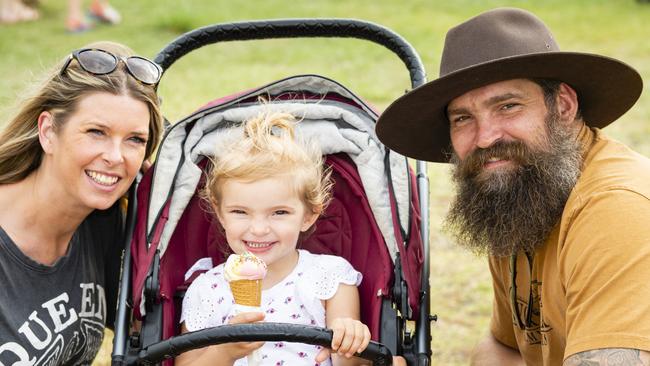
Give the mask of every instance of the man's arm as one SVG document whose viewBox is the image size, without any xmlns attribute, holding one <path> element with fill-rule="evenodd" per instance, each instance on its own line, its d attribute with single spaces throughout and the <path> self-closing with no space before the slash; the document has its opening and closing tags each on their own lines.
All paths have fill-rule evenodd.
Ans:
<svg viewBox="0 0 650 366">
<path fill-rule="evenodd" d="M 636 349 L 618 348 L 608 348 L 606 349 L 599 349 L 582 352 L 573 355 L 569 357 L 563 362 L 563 366 L 582 366 L 613 365 L 646 366 L 650 366 L 650 352 L 642 351 Z"/>
<path fill-rule="evenodd" d="M 513 366 L 524 366 L 525 364 L 518 350 L 509 347 L 500 342 L 490 333 L 487 337 L 478 344 L 473 351 L 470 363 L 473 366 L 486 366 L 490 365 Z"/>
</svg>

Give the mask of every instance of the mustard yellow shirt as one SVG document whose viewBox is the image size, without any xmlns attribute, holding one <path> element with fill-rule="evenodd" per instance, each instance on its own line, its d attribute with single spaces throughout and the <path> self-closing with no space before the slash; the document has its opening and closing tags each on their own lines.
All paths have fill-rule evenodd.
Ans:
<svg viewBox="0 0 650 366">
<path fill-rule="evenodd" d="M 489 257 L 495 295 L 491 325 L 492 334 L 500 341 L 518 350 L 528 365 L 561 365 L 564 359 L 576 353 L 601 348 L 629 348 L 650 351 L 650 160 L 631 150 L 622 144 L 606 137 L 597 129 L 582 127 L 579 138 L 584 147 L 585 160 L 582 173 L 567 202 L 560 221 L 541 247 L 535 252 L 531 272 L 527 256 L 522 253 L 517 258 L 516 292 L 521 318 L 525 320 L 531 288 L 533 293 L 532 323 L 522 331 L 513 317 L 510 298 L 511 291 L 510 258 Z"/>
</svg>

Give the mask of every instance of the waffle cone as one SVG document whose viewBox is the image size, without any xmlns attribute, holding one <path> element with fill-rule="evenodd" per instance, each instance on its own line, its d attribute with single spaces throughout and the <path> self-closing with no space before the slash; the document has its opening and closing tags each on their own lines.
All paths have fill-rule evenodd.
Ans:
<svg viewBox="0 0 650 366">
<path fill-rule="evenodd" d="M 234 298 L 236 304 L 255 307 L 259 307 L 261 304 L 262 280 L 237 280 L 229 282 L 230 288 Z"/>
</svg>

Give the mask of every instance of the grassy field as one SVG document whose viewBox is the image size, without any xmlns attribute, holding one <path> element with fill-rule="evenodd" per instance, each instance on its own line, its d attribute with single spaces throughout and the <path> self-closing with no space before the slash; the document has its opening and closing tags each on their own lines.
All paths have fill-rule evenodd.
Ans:
<svg viewBox="0 0 650 366">
<path fill-rule="evenodd" d="M 433 0 L 403 1 L 381 0 L 280 1 L 148 0 L 115 0 L 111 3 L 123 13 L 123 23 L 115 27 L 102 26 L 83 34 L 66 34 L 64 29 L 65 1 L 41 0 L 41 19 L 36 22 L 0 27 L 0 120 L 3 124 L 12 112 L 15 102 L 26 88 L 41 76 L 44 70 L 74 49 L 96 40 L 112 40 L 125 43 L 143 55 L 152 57 L 169 42 L 185 31 L 215 23 L 270 18 L 307 17 L 351 17 L 372 21 L 388 27 L 405 37 L 419 52 L 432 80 L 436 75 L 445 32 L 450 27 L 484 10 L 499 6 L 517 6 L 536 12 L 551 28 L 562 49 L 603 54 L 624 60 L 637 68 L 646 82 L 650 82 L 650 4 L 641 4 L 633 0 L 564 0 L 529 1 L 465 0 L 449 1 Z M 317 73 L 333 78 L 382 109 L 409 88 L 408 73 L 399 60 L 388 51 L 371 43 L 348 39 L 306 40 L 293 39 L 218 44 L 195 51 L 174 64 L 165 75 L 160 86 L 164 112 L 168 119 L 175 121 L 211 99 L 263 84 L 286 76 L 303 73 Z M 485 333 L 491 309 L 491 286 L 485 261 L 455 247 L 440 231 L 441 221 L 452 194 L 446 165 L 430 164 L 431 196 L 431 284 L 432 312 L 438 314 L 439 320 L 433 327 L 433 365 L 464 365 L 473 346 Z M 645 91 L 637 105 L 606 132 L 650 156 L 650 95 Z M 107 365 L 110 352 L 107 347 L 95 364 Z"/>
</svg>

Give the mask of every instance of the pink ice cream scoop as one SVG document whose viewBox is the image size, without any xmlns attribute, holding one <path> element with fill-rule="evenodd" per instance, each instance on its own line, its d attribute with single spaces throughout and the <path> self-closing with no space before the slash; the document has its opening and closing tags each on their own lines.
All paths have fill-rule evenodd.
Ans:
<svg viewBox="0 0 650 366">
<path fill-rule="evenodd" d="M 242 255 L 233 254 L 229 256 L 226 262 L 224 272 L 225 279 L 229 282 L 243 280 L 261 280 L 266 276 L 267 268 L 263 260 L 248 252 L 244 252 Z"/>
</svg>

